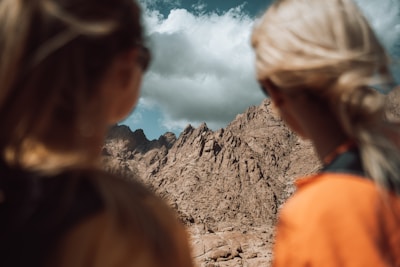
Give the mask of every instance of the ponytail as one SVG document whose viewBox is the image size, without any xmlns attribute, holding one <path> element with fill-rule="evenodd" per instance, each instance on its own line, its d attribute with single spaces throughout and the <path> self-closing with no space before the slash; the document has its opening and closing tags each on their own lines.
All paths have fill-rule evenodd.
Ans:
<svg viewBox="0 0 400 267">
<path fill-rule="evenodd" d="M 394 192 L 400 196 L 400 151 L 399 147 L 400 141 L 400 131 L 398 126 L 393 122 L 386 120 L 385 100 L 385 96 L 374 89 L 366 86 L 362 86 L 354 88 L 348 88 L 344 83 L 337 87 L 342 89 L 339 99 L 331 101 L 331 109 L 335 112 L 340 123 L 346 134 L 356 143 L 359 150 L 364 170 L 367 176 L 374 180 L 377 184 Z M 334 90 L 337 94 L 338 89 Z"/>
</svg>

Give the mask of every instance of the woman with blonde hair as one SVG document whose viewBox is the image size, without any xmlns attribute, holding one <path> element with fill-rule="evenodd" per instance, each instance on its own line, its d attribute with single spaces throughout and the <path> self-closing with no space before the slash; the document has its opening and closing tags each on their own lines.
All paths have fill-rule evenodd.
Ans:
<svg viewBox="0 0 400 267">
<path fill-rule="evenodd" d="M 0 7 L 0 253 L 0 266 L 60 266 L 89 267 L 134 266 L 153 267 L 157 266 L 190 267 L 192 263 L 186 233 L 172 211 L 158 198 L 137 182 L 128 182 L 101 170 L 100 163 L 101 149 L 108 127 L 127 115 L 137 101 L 142 76 L 148 66 L 150 57 L 148 49 L 144 46 L 139 7 L 133 0 L 0 0 Z"/>
<path fill-rule="evenodd" d="M 280 210 L 275 243 L 274 266 L 375 266 L 400 266 L 400 178 L 399 127 L 385 118 L 385 97 L 371 87 L 375 85 L 381 86 L 394 83 L 388 68 L 390 60 L 357 6 L 350 0 L 278 0 L 272 4 L 254 27 L 252 42 L 256 55 L 257 77 L 265 93 L 269 96 L 287 125 L 302 137 L 311 140 L 324 167 L 319 173 L 296 181 L 297 191 Z"/>
</svg>

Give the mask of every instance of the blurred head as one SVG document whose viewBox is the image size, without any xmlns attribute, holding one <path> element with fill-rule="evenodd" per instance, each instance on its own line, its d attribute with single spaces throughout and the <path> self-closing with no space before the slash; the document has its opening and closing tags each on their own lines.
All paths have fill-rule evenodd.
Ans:
<svg viewBox="0 0 400 267">
<path fill-rule="evenodd" d="M 323 86 L 331 88 L 334 83 L 350 84 L 354 87 L 371 83 L 371 75 L 385 72 L 389 60 L 384 50 L 362 14 L 351 0 L 330 0 L 326 1 L 312 0 L 277 0 L 268 10 L 255 26 L 252 38 L 252 42 L 257 56 L 257 76 L 259 80 L 270 79 L 278 85 L 287 88 L 308 86 L 321 88 Z M 353 78 L 357 78 L 355 82 Z"/>
<path fill-rule="evenodd" d="M 307 103 L 300 108 L 318 107 L 322 116 L 329 115 L 331 119 L 337 121 L 338 126 L 344 134 L 358 145 L 366 173 L 383 186 L 394 185 L 400 193 L 400 181 L 398 177 L 400 157 L 396 141 L 390 140 L 389 135 L 397 136 L 397 128 L 384 119 L 384 96 L 370 87 L 377 85 L 391 85 L 393 80 L 388 70 L 389 58 L 366 20 L 352 0 L 277 0 L 256 24 L 252 36 L 252 42 L 256 55 L 257 78 L 267 93 L 274 94 L 278 92 L 294 103 Z M 282 116 L 291 127 L 296 124 Z"/>
<path fill-rule="evenodd" d="M 256 55 L 256 61 L 257 77 L 260 82 L 269 81 L 284 92 L 291 93 L 305 93 L 315 95 L 321 100 L 327 102 L 335 114 L 342 117 L 337 102 L 357 102 L 365 96 L 369 99 L 373 99 L 377 106 L 372 107 L 370 102 L 367 107 L 361 103 L 356 103 L 357 107 L 357 116 L 365 112 L 369 114 L 378 110 L 382 103 L 382 98 L 369 89 L 369 85 L 386 82 L 391 80 L 387 65 L 389 61 L 385 51 L 377 39 L 366 20 L 351 0 L 330 0 L 326 1 L 314 0 L 282 0 L 274 2 L 255 27 L 252 37 L 252 42 Z M 343 121 L 345 129 L 349 122 Z M 349 112 L 344 116 L 349 118 Z M 358 108 L 364 106 L 363 110 Z"/>
<path fill-rule="evenodd" d="M 97 130 L 125 116 L 137 100 L 141 74 L 147 68 L 149 56 L 148 50 L 143 47 L 143 36 L 138 5 L 133 0 L 1 0 L 0 5 L 0 87 L 0 122 L 2 130 L 0 134 L 0 148 L 2 153 L 9 148 L 15 154 L 25 149 L 31 143 L 40 143 L 53 150 L 75 147 L 83 147 L 88 138 Z M 118 95 L 121 88 L 131 89 L 120 94 L 131 99 L 122 104 L 119 111 L 113 110 L 117 101 L 109 96 Z M 115 86 L 115 94 L 110 93 Z"/>
</svg>

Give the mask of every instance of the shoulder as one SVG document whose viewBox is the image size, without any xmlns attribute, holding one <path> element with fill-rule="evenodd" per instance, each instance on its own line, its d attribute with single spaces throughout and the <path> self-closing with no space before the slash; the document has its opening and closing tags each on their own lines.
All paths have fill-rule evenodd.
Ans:
<svg viewBox="0 0 400 267">
<path fill-rule="evenodd" d="M 283 216 L 295 218 L 303 218 L 309 222 L 311 218 L 319 221 L 324 220 L 335 219 L 343 217 L 351 217 L 358 216 L 359 218 L 364 217 L 374 218 L 379 200 L 380 192 L 378 187 L 371 181 L 365 178 L 355 175 L 335 173 L 323 173 L 303 180 L 298 183 L 298 190 L 291 199 L 289 199 L 283 208 L 281 214 Z M 304 214 L 307 214 L 307 218 L 305 218 Z"/>
<path fill-rule="evenodd" d="M 114 210 L 128 202 L 130 206 L 140 200 L 151 198 L 157 199 L 157 197 L 145 186 L 141 183 L 137 177 L 133 177 L 129 179 L 114 175 L 105 171 L 93 169 L 84 169 L 82 170 L 75 170 L 65 171 L 56 177 L 52 177 L 50 184 L 54 184 L 53 187 L 57 187 L 60 190 L 68 191 L 76 197 L 80 198 L 89 196 L 93 197 L 102 203 L 103 208 L 107 209 L 114 205 Z"/>
<path fill-rule="evenodd" d="M 88 178 L 104 202 L 105 210 L 112 211 L 117 216 L 122 216 L 125 221 L 128 215 L 145 217 L 146 216 L 160 216 L 170 219 L 176 215 L 169 206 L 158 196 L 140 181 L 138 177 L 124 178 L 107 173 L 107 172 L 101 171 L 94 173 Z"/>
<path fill-rule="evenodd" d="M 382 235 L 383 224 L 381 220 L 382 192 L 372 181 L 357 176 L 344 174 L 323 173 L 313 177 L 306 181 L 301 182 L 298 191 L 286 204 L 281 210 L 277 226 L 275 249 L 275 266 L 388 266 L 385 257 L 388 251 L 382 251 L 379 245 L 386 241 Z M 393 241 L 393 248 L 399 247 L 397 241 Z M 354 250 L 364 252 L 359 255 L 354 254 Z M 392 227 L 391 236 L 398 228 Z"/>
<path fill-rule="evenodd" d="M 154 267 L 158 266 L 175 267 L 188 267 L 192 266 L 190 252 L 187 243 L 186 237 L 182 236 L 184 230 L 176 231 L 172 234 L 176 240 L 165 242 L 165 233 L 160 233 L 157 228 L 151 224 L 143 224 L 141 228 L 134 229 L 135 225 L 130 226 L 134 232 L 121 229 L 115 219 L 114 215 L 108 210 L 87 218 L 69 231 L 58 245 L 57 250 L 51 255 L 47 266 L 60 267 L 67 267 L 71 266 L 80 267 L 98 267 L 121 266 L 139 266 Z M 147 228 L 154 231 L 151 235 L 146 229 Z M 155 240 L 157 237 L 160 241 Z"/>
<path fill-rule="evenodd" d="M 66 257 L 73 255 L 76 247 L 83 246 L 82 250 L 93 249 L 98 252 L 104 249 L 113 253 L 125 253 L 126 266 L 135 262 L 144 266 L 185 266 L 192 266 L 188 242 L 187 234 L 183 226 L 178 220 L 173 210 L 161 199 L 136 179 L 128 180 L 100 171 L 80 172 L 79 178 L 90 182 L 103 204 L 102 211 L 87 217 L 70 230 L 63 242 L 62 254 Z M 110 260 L 110 257 L 100 254 L 96 256 L 101 260 Z M 144 264 L 141 260 L 145 260 L 149 262 Z M 140 258 L 142 254 L 146 258 Z M 87 240 L 82 243 L 82 239 Z"/>
<path fill-rule="evenodd" d="M 76 198 L 83 198 L 89 200 L 89 195 L 101 203 L 102 211 L 114 217 L 116 222 L 123 228 L 129 225 L 141 223 L 142 218 L 146 218 L 148 224 L 152 220 L 156 223 L 163 223 L 169 220 L 176 221 L 175 214 L 169 206 L 159 197 L 143 184 L 139 180 L 136 176 L 129 179 L 124 178 L 99 170 L 79 170 L 81 171 L 72 172 L 64 176 L 67 184 L 74 184 Z"/>
</svg>

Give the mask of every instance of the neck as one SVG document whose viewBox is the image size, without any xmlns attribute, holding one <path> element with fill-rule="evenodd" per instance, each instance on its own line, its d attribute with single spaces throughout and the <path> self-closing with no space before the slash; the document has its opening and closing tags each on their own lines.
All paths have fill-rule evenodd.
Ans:
<svg viewBox="0 0 400 267">
<path fill-rule="evenodd" d="M 329 126 L 324 129 L 322 125 L 318 132 L 310 133 L 310 138 L 312 141 L 315 148 L 316 152 L 319 157 L 322 162 L 338 147 L 350 139 L 341 131 L 337 129 L 333 129 Z"/>
</svg>

